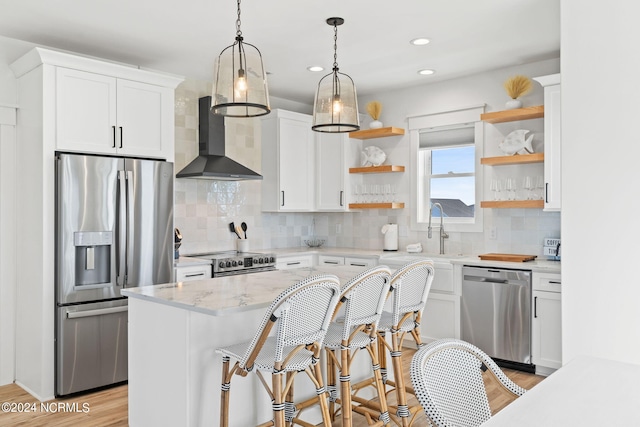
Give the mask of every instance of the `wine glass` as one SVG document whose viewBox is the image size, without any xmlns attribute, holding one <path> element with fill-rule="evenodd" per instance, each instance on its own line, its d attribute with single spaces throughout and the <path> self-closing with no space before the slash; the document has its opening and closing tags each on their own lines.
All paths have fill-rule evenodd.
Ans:
<svg viewBox="0 0 640 427">
<path fill-rule="evenodd" d="M 368 184 L 362 184 L 362 188 L 361 192 L 362 196 L 361 202 L 363 203 L 367 203 L 370 201 L 369 198 L 369 191 L 370 185 Z"/>
<path fill-rule="evenodd" d="M 539 190 L 539 195 L 536 197 L 539 199 L 544 199 L 544 180 L 543 176 L 537 175 L 539 176 L 536 176 L 535 184 L 536 190 Z"/>
<path fill-rule="evenodd" d="M 494 201 L 500 200 L 499 199 L 499 191 L 500 193 L 499 184 L 499 180 L 495 178 L 491 179 L 490 189 L 493 193 L 493 197 Z"/>
<path fill-rule="evenodd" d="M 353 188 L 354 199 L 356 203 L 360 203 L 361 185 L 359 184 L 355 184 Z"/>
<path fill-rule="evenodd" d="M 526 195 L 526 199 L 530 201 L 533 197 L 532 196 L 532 191 L 534 187 L 534 183 L 532 181 L 532 177 L 527 175 L 524 179 L 523 184 L 523 188 L 527 190 Z"/>
<path fill-rule="evenodd" d="M 385 202 L 391 202 L 391 184 L 385 184 L 384 186 Z"/>
<path fill-rule="evenodd" d="M 506 183 L 507 199 L 510 200 L 514 200 L 515 198 L 515 183 L 513 178 L 507 178 Z M 513 196 L 512 194 L 513 191 Z"/>
</svg>

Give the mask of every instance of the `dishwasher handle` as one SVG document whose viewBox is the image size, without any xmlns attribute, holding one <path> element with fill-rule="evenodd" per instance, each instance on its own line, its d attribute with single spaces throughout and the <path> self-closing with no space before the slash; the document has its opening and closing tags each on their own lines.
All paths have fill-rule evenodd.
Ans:
<svg viewBox="0 0 640 427">
<path fill-rule="evenodd" d="M 468 281 L 479 282 L 500 283 L 504 284 L 509 283 L 509 279 L 490 278 L 478 276 L 465 275 L 464 280 Z"/>
</svg>

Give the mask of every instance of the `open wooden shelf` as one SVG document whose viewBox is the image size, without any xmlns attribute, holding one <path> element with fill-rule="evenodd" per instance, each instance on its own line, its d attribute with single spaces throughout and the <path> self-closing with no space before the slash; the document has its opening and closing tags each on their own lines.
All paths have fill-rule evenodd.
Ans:
<svg viewBox="0 0 640 427">
<path fill-rule="evenodd" d="M 484 165 L 494 166 L 507 165 L 523 164 L 538 163 L 544 162 L 544 153 L 532 153 L 534 154 L 516 155 L 509 156 L 487 157 L 481 158 L 481 164 Z"/>
<path fill-rule="evenodd" d="M 481 114 L 481 120 L 490 123 L 501 123 L 522 120 L 526 120 L 540 118 L 544 117 L 544 105 L 527 107 L 516 109 L 492 112 Z"/>
<path fill-rule="evenodd" d="M 400 203 L 396 202 L 392 203 L 382 202 L 384 203 L 353 203 L 349 204 L 349 209 L 400 209 L 404 208 L 405 204 L 401 202 Z"/>
<path fill-rule="evenodd" d="M 481 201 L 480 208 L 544 208 L 544 200 L 506 200 L 504 201 Z"/>
<path fill-rule="evenodd" d="M 381 165 L 379 166 L 370 166 L 349 168 L 349 173 L 378 173 L 399 172 L 405 172 L 405 166 L 393 165 Z"/>
<path fill-rule="evenodd" d="M 349 137 L 355 139 L 362 139 L 360 140 L 375 138 L 404 135 L 405 131 L 403 128 L 391 127 L 382 127 L 384 128 L 362 130 L 351 132 L 349 133 Z"/>
</svg>

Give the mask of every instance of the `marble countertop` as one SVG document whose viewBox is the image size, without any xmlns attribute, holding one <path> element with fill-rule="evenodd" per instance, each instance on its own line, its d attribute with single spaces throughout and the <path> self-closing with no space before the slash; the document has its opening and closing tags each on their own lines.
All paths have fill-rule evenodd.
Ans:
<svg viewBox="0 0 640 427">
<path fill-rule="evenodd" d="M 440 260 L 450 262 L 454 264 L 532 270 L 531 271 L 561 273 L 561 261 L 546 260 L 543 256 L 534 261 L 524 262 L 487 261 L 481 260 L 476 256 L 461 254 L 445 254 L 443 255 L 423 252 L 421 253 L 408 253 L 405 251 L 393 251 L 371 250 L 353 248 L 333 247 L 310 248 L 305 246 L 301 247 L 259 250 L 255 252 L 265 252 L 273 253 L 280 258 L 284 258 L 288 256 L 307 255 L 320 255 L 324 254 L 328 255 L 350 257 L 348 256 L 377 258 L 382 265 L 387 261 L 391 263 L 394 258 L 426 257 L 435 261 Z M 180 257 L 178 265 L 183 266 L 183 263 L 194 262 L 209 263 L 211 261 L 188 257 Z"/>
<path fill-rule="evenodd" d="M 368 267 L 351 266 L 321 266 L 287 270 L 279 270 L 250 274 L 223 277 L 187 282 L 170 283 L 159 285 L 123 289 L 121 293 L 130 298 L 136 298 L 215 316 L 223 316 L 228 314 L 268 307 L 271 303 L 283 290 L 301 280 L 315 274 L 336 274 L 342 285 Z"/>
</svg>

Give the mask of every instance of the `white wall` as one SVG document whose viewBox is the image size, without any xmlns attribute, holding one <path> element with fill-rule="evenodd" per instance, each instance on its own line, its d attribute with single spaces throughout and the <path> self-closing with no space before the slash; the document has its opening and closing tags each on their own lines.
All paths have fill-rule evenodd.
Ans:
<svg viewBox="0 0 640 427">
<path fill-rule="evenodd" d="M 563 357 L 565 363 L 579 354 L 584 354 L 640 363 L 640 284 L 637 277 L 637 260 L 640 237 L 638 160 L 640 156 L 640 140 L 636 127 L 639 115 L 640 86 L 637 82 L 640 75 L 640 58 L 637 53 L 637 42 L 640 38 L 640 28 L 637 24 L 637 5 L 633 2 L 616 1 L 601 3 L 591 1 L 588 8 L 580 0 L 563 0 L 561 4 L 562 128 L 563 149 L 562 158 L 563 201 L 562 226 L 563 250 Z"/>
<path fill-rule="evenodd" d="M 16 144 L 15 131 L 16 115 L 15 108 L 0 106 L 0 385 L 12 383 L 15 378 L 15 314 L 16 292 L 16 257 L 15 253 L 16 235 L 16 213 L 15 209 L 16 201 L 15 193 L 16 175 Z"/>
</svg>

